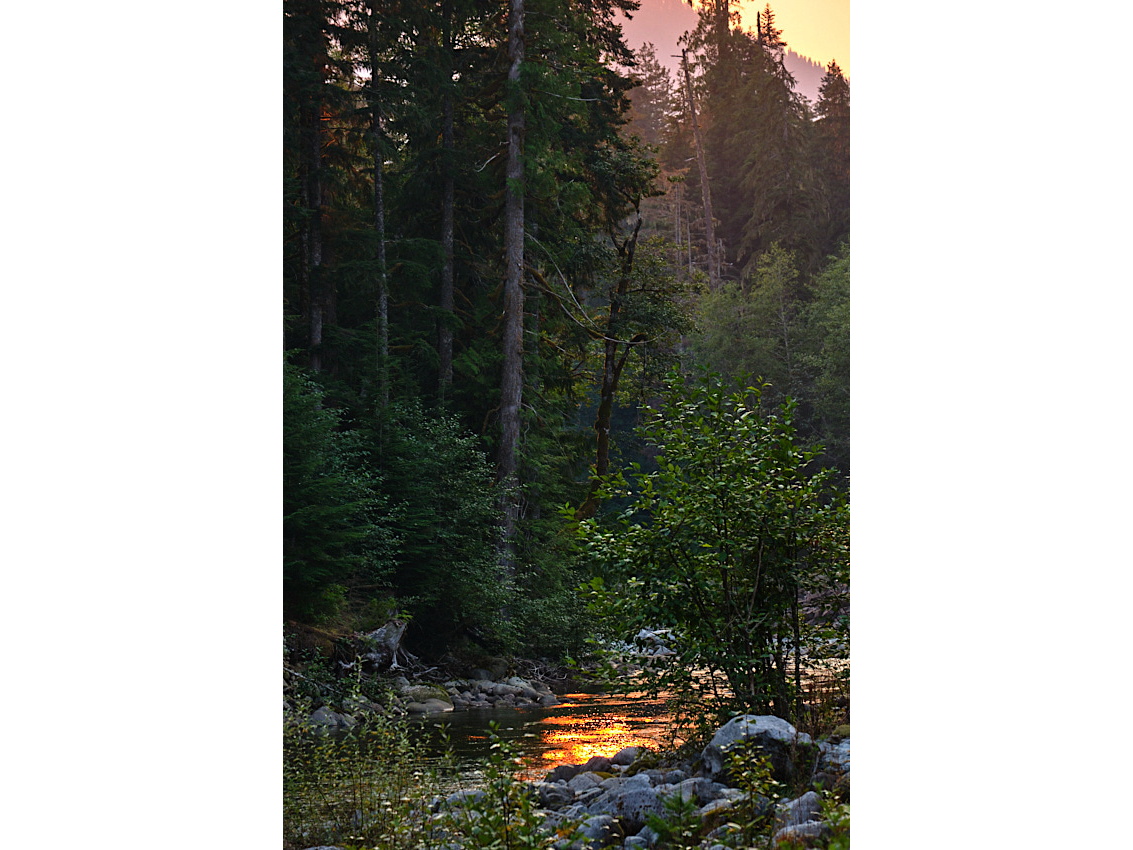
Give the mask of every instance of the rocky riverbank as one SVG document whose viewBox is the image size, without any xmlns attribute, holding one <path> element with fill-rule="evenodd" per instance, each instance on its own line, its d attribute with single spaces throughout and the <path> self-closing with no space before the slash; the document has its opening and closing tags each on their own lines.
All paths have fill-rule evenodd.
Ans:
<svg viewBox="0 0 1133 850">
<path fill-rule="evenodd" d="M 665 846 L 662 831 L 679 816 L 684 845 L 719 850 L 737 846 L 826 847 L 834 839 L 848 838 L 847 810 L 836 805 L 849 800 L 850 743 L 848 734 L 815 741 L 778 717 L 743 715 L 722 726 L 696 759 L 683 765 L 660 766 L 657 753 L 631 746 L 610 757 L 597 756 L 580 765 L 563 764 L 550 771 L 543 780 L 521 784 L 545 833 L 562 836 L 553 846 L 567 850 L 590 850 L 594 848 L 649 848 Z M 432 809 L 439 824 L 463 813 L 477 819 L 494 803 L 485 789 L 470 789 L 433 802 Z M 749 757 L 746 769 L 738 768 L 733 756 L 744 753 L 767 758 L 764 771 Z M 444 837 L 444 830 L 438 830 L 436 846 L 442 850 L 461 850 L 462 845 Z M 809 789 L 787 799 L 776 795 L 775 788 Z"/>
</svg>

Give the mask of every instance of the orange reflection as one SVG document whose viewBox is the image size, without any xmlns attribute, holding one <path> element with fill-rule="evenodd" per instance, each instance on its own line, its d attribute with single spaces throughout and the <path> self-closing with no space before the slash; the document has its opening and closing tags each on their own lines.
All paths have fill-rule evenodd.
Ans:
<svg viewBox="0 0 1133 850">
<path fill-rule="evenodd" d="M 631 717 L 611 712 L 596 717 L 564 716 L 546 718 L 539 755 L 529 760 L 520 775 L 526 779 L 541 779 L 545 773 L 559 764 L 582 764 L 595 756 L 611 757 L 625 747 L 638 746 L 656 749 L 659 742 L 640 731 L 635 731 Z"/>
</svg>

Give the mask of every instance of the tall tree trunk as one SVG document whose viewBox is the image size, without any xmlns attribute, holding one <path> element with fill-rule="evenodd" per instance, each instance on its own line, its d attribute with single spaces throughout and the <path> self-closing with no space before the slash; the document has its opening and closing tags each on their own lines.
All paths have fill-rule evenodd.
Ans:
<svg viewBox="0 0 1133 850">
<path fill-rule="evenodd" d="M 372 163 L 374 172 L 374 222 L 377 246 L 377 290 L 376 294 L 377 334 L 377 367 L 380 403 L 383 409 L 389 404 L 388 292 L 384 198 L 384 160 L 381 141 L 381 113 L 377 88 L 378 72 L 378 48 L 377 13 L 372 4 L 369 10 L 369 40 L 371 71 L 370 90 Z"/>
<path fill-rule="evenodd" d="M 524 294 L 522 284 L 524 249 L 524 196 L 522 155 L 525 118 L 520 80 L 520 71 L 524 55 L 524 0 L 510 0 L 509 16 L 508 127 L 508 156 L 506 169 L 505 222 L 505 263 L 503 357 L 500 412 L 501 435 L 498 459 L 497 478 L 503 512 L 503 538 L 501 548 L 501 563 L 509 572 L 515 569 L 515 534 L 519 516 L 518 469 L 518 451 L 523 379 L 523 358 Z"/>
<path fill-rule="evenodd" d="M 321 106 L 317 103 L 304 106 L 302 122 L 302 139 L 303 201 L 309 215 L 304 227 L 303 240 L 308 297 L 308 348 L 310 369 L 318 372 L 322 367 L 321 357 L 325 303 L 321 271 L 323 260 L 322 215 L 322 186 L 321 163 L 322 135 Z"/>
<path fill-rule="evenodd" d="M 441 275 L 440 307 L 442 311 L 438 345 L 440 364 L 438 394 L 442 402 L 452 382 L 454 291 L 454 111 L 452 87 L 452 69 L 454 48 L 452 28 L 452 0 L 447 0 L 443 5 L 444 50 L 447 73 L 444 83 L 443 118 L 442 142 L 443 146 L 443 176 L 441 238 L 443 254 L 443 263 Z"/>
<path fill-rule="evenodd" d="M 715 236 L 711 197 L 703 145 L 693 97 L 690 75 L 687 58 L 687 50 L 682 50 L 682 62 L 687 105 L 692 126 L 704 209 L 705 233 L 708 255 L 709 276 L 710 290 L 715 291 L 719 286 L 719 270 L 718 247 Z"/>
<path fill-rule="evenodd" d="M 591 518 L 596 514 L 601 479 L 609 472 L 610 434 L 615 394 L 634 341 L 618 339 L 622 300 L 629 291 L 633 264 L 638 237 L 643 220 L 638 217 L 632 236 L 621 245 L 619 250 L 622 255 L 622 267 L 618 282 L 609 294 L 609 307 L 605 332 L 603 370 L 599 406 L 594 425 L 596 437 L 596 460 L 594 474 L 587 497 L 577 510 L 575 515 L 577 519 Z"/>
</svg>

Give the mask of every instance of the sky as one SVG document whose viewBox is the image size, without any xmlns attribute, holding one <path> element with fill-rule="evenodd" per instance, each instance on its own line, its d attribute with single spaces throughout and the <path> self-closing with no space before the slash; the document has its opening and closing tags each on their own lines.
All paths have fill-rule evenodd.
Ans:
<svg viewBox="0 0 1133 850">
<path fill-rule="evenodd" d="M 791 50 L 824 66 L 832 59 L 837 61 L 845 76 L 850 77 L 849 0 L 776 0 L 771 5 L 779 29 Z M 685 0 L 641 0 L 641 6 L 630 21 L 624 24 L 628 44 L 636 50 L 644 42 L 651 42 L 657 47 L 659 60 L 673 68 L 672 54 L 678 53 L 677 40 L 682 34 L 696 25 L 696 13 Z M 744 29 L 755 29 L 757 13 L 767 5 L 767 0 L 742 0 L 739 9 Z"/>
<path fill-rule="evenodd" d="M 782 31 L 789 47 L 797 53 L 810 58 L 825 66 L 832 59 L 837 61 L 845 76 L 850 77 L 850 0 L 774 0 L 770 5 L 775 16 L 776 26 Z M 755 27 L 756 13 L 768 5 L 768 0 L 741 0 L 740 11 L 745 29 Z"/>
</svg>

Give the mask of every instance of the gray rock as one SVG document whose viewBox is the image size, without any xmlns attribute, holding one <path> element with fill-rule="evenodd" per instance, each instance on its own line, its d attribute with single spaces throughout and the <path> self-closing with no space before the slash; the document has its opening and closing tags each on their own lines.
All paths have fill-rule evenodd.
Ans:
<svg viewBox="0 0 1133 850">
<path fill-rule="evenodd" d="M 646 825 L 646 818 L 648 814 L 664 815 L 664 799 L 648 781 L 648 777 L 640 774 L 628 779 L 620 780 L 589 806 L 589 810 L 596 814 L 606 814 L 616 817 L 626 831 L 635 833 Z"/>
<path fill-rule="evenodd" d="M 438 699 L 430 698 L 422 702 L 409 702 L 406 706 L 408 713 L 433 713 L 450 712 L 454 710 L 454 703 Z"/>
<path fill-rule="evenodd" d="M 455 792 L 446 798 L 445 802 L 449 807 L 463 806 L 469 803 L 473 803 L 486 798 L 486 792 L 481 789 L 465 789 Z"/>
<path fill-rule="evenodd" d="M 794 826 L 786 827 L 777 831 L 772 840 L 772 846 L 777 847 L 782 843 L 789 843 L 795 846 L 814 847 L 819 846 L 823 840 L 833 832 L 827 824 L 820 822 L 809 822 Z"/>
<path fill-rule="evenodd" d="M 600 772 L 606 772 L 610 770 L 612 763 L 610 757 L 600 756 L 593 756 L 581 768 L 582 771 Z"/>
<path fill-rule="evenodd" d="M 835 773 L 847 773 L 850 768 L 850 738 L 844 738 L 837 744 L 824 741 L 817 742 L 820 752 L 818 763 L 819 770 Z"/>
<path fill-rule="evenodd" d="M 702 752 L 708 778 L 716 779 L 725 773 L 728 752 L 741 740 L 751 740 L 771 761 L 773 775 L 778 781 L 791 782 L 795 777 L 795 761 L 808 762 L 814 745 L 809 735 L 799 732 L 788 722 L 780 718 L 768 715 L 742 715 L 734 718 L 719 729 Z"/>
<path fill-rule="evenodd" d="M 809 822 L 818 820 L 821 813 L 821 798 L 816 792 L 810 791 L 800 797 L 781 805 L 776 815 L 777 825 L 781 828 L 796 826 Z"/>
<path fill-rule="evenodd" d="M 565 807 L 573 803 L 575 796 L 574 791 L 565 785 L 543 782 L 536 782 L 531 785 L 538 795 L 539 806 L 546 809 L 557 810 Z"/>
<path fill-rule="evenodd" d="M 629 766 L 638 757 L 641 752 L 642 748 L 635 746 L 629 746 L 618 751 L 611 759 L 611 764 L 618 765 Z"/>
<path fill-rule="evenodd" d="M 312 713 L 308 719 L 309 725 L 327 730 L 335 728 L 349 728 L 356 725 L 356 721 L 348 715 L 340 714 L 325 706 Z"/>
<path fill-rule="evenodd" d="M 553 706 L 559 704 L 558 698 L 553 694 L 548 693 L 539 697 L 538 700 L 539 705 L 546 707 Z"/>
<path fill-rule="evenodd" d="M 597 788 L 600 784 L 600 779 L 589 772 L 579 772 L 567 782 L 567 786 L 576 794 L 592 788 Z"/>
<path fill-rule="evenodd" d="M 616 819 L 608 815 L 601 814 L 587 818 L 580 828 L 579 833 L 582 837 L 583 841 L 581 846 L 587 848 L 599 848 L 608 847 L 621 841 L 624 837 L 624 831 Z"/>
<path fill-rule="evenodd" d="M 581 771 L 579 765 L 565 764 L 561 764 L 547 774 L 545 781 L 550 782 L 567 781 L 573 778 Z"/>
<path fill-rule="evenodd" d="M 666 792 L 665 796 L 677 796 L 687 799 L 695 799 L 698 806 L 702 806 L 720 797 L 723 786 L 702 777 L 698 777 L 685 780 L 675 785 L 670 786 L 672 790 Z"/>
<path fill-rule="evenodd" d="M 650 846 L 646 839 L 638 835 L 634 835 L 626 838 L 624 842 L 623 847 L 627 849 L 632 848 L 648 848 Z"/>
<path fill-rule="evenodd" d="M 470 673 L 471 678 L 475 680 L 485 680 L 490 682 L 493 678 L 492 673 L 486 669 L 480 668 L 475 668 Z"/>
</svg>

